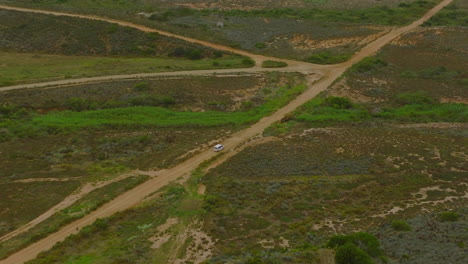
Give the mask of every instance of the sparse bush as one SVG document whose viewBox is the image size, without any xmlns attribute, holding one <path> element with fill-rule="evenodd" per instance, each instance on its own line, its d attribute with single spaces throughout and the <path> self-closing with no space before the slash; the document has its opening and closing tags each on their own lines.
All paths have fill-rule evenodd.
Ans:
<svg viewBox="0 0 468 264">
<path fill-rule="evenodd" d="M 341 54 L 335 55 L 327 51 L 317 54 L 311 55 L 310 57 L 306 59 L 307 62 L 319 64 L 332 64 L 341 63 L 346 61 L 352 56 L 348 54 Z"/>
<path fill-rule="evenodd" d="M 348 244 L 352 244 L 357 247 L 370 256 L 375 258 L 384 255 L 380 248 L 380 244 L 378 240 L 372 235 L 368 233 L 361 232 L 345 236 L 341 235 L 334 236 L 330 238 L 327 244 L 327 247 L 334 248 L 339 248 Z"/>
<path fill-rule="evenodd" d="M 443 222 L 453 222 L 457 221 L 460 217 L 460 215 L 454 212 L 444 212 L 439 215 L 439 220 Z"/>
<path fill-rule="evenodd" d="M 355 246 L 354 244 L 350 243 L 346 243 L 345 245 L 341 246 L 336 250 L 335 259 L 336 264 L 370 264 L 374 263 L 371 257 L 362 250 Z"/>
<path fill-rule="evenodd" d="M 245 58 L 242 60 L 242 64 L 246 66 L 252 67 L 255 66 L 255 61 L 249 58 Z"/>
<path fill-rule="evenodd" d="M 359 74 L 366 74 L 372 72 L 373 72 L 388 65 L 389 64 L 381 59 L 373 57 L 367 57 L 355 64 L 351 67 L 349 71 L 350 73 Z"/>
<path fill-rule="evenodd" d="M 289 65 L 285 62 L 279 61 L 265 60 L 267 61 L 262 62 L 262 67 L 265 68 L 277 68 L 286 67 Z"/>
<path fill-rule="evenodd" d="M 146 82 L 141 82 L 137 84 L 134 87 L 135 90 L 140 92 L 144 91 L 148 91 L 150 88 L 149 84 Z"/>
<path fill-rule="evenodd" d="M 266 48 L 266 44 L 262 43 L 256 43 L 255 46 L 257 49 L 262 49 Z"/>
<path fill-rule="evenodd" d="M 73 111 L 81 111 L 92 110 L 97 109 L 97 104 L 94 102 L 90 100 L 83 98 L 70 98 L 65 102 L 64 106 L 69 109 Z"/>
<path fill-rule="evenodd" d="M 353 103 L 349 98 L 342 97 L 328 96 L 330 97 L 326 97 L 323 102 L 322 105 L 327 107 L 331 107 L 335 109 L 349 109 L 353 108 L 354 104 Z"/>
<path fill-rule="evenodd" d="M 411 231 L 411 227 L 406 221 L 400 220 L 395 220 L 391 222 L 391 224 L 392 228 L 396 231 Z"/>
<path fill-rule="evenodd" d="M 434 98 L 429 95 L 423 91 L 416 91 L 418 92 L 413 92 L 403 93 L 396 95 L 395 101 L 400 105 L 429 105 L 436 104 L 438 103 L 437 99 Z"/>
<path fill-rule="evenodd" d="M 199 60 L 203 58 L 202 52 L 200 50 L 196 50 L 197 49 L 193 50 L 190 50 L 187 56 L 189 59 L 194 60 Z"/>
</svg>

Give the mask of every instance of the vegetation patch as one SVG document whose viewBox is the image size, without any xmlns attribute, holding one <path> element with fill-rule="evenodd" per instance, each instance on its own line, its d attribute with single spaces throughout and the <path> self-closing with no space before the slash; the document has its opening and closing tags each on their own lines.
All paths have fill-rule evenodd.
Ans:
<svg viewBox="0 0 468 264">
<path fill-rule="evenodd" d="M 278 61 L 267 60 L 263 62 L 262 65 L 263 68 L 279 68 L 286 67 L 289 65 L 286 62 Z"/>
<path fill-rule="evenodd" d="M 440 103 L 433 98 L 422 92 L 417 92 L 413 93 L 406 93 L 397 95 L 395 101 L 397 105 L 390 106 L 379 108 L 379 111 L 374 112 L 363 104 L 352 103 L 348 98 L 334 97 L 319 98 L 311 100 L 294 113 L 292 120 L 308 123 L 327 124 L 342 122 L 361 122 L 385 120 L 390 120 L 404 122 L 468 122 L 468 106 L 464 104 L 450 103 Z"/>
<path fill-rule="evenodd" d="M 391 224 L 392 228 L 396 231 L 411 231 L 411 227 L 406 221 L 400 220 L 395 220 L 391 222 Z"/>
<path fill-rule="evenodd" d="M 307 58 L 306 61 L 311 63 L 322 64 L 335 64 L 344 62 L 348 60 L 351 56 L 350 54 L 334 55 L 330 52 L 326 51 L 318 54 L 315 54 Z"/>
<path fill-rule="evenodd" d="M 112 129 L 160 127 L 216 127 L 229 125 L 236 126 L 254 122 L 262 117 L 271 113 L 285 105 L 292 99 L 301 93 L 305 89 L 306 85 L 299 85 L 294 87 L 285 87 L 281 89 L 265 103 L 248 111 L 242 112 L 221 112 L 217 111 L 195 112 L 180 112 L 158 107 L 131 107 L 78 112 L 67 111 L 50 113 L 43 115 L 32 115 L 27 122 L 16 120 L 10 116 L 4 117 L 0 126 L 11 132 L 2 135 L 5 140 L 9 134 L 21 137 L 45 134 L 54 134 L 85 129 Z"/>
<path fill-rule="evenodd" d="M 338 264 L 370 264 L 375 262 L 372 258 L 378 259 L 384 257 L 379 241 L 372 235 L 368 233 L 356 233 L 351 235 L 341 236 L 335 236 L 331 237 L 327 244 L 327 247 L 333 248 L 336 250 L 335 257 L 335 262 Z"/>
</svg>

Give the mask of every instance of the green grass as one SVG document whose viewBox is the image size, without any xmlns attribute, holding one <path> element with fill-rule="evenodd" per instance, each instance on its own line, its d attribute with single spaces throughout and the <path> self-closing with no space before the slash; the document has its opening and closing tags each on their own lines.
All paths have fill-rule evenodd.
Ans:
<svg viewBox="0 0 468 264">
<path fill-rule="evenodd" d="M 155 72 L 161 72 L 187 70 L 195 70 L 225 68 L 241 68 L 250 66 L 243 63 L 244 58 L 239 56 L 226 56 L 216 59 L 211 59 L 192 60 L 172 58 L 123 58 L 101 57 L 83 57 L 55 55 L 39 55 L 27 53 L 12 53 L 0 52 L 0 86 L 4 86 L 22 83 L 28 83 L 71 78 L 91 77 L 95 76 L 125 74 Z"/>
<path fill-rule="evenodd" d="M 314 99 L 302 106 L 299 110 L 295 112 L 293 119 L 301 122 L 310 123 L 322 123 L 357 122 L 384 120 L 389 120 L 407 122 L 468 122 L 468 105 L 455 103 L 429 103 L 417 101 L 415 102 L 407 102 L 408 104 L 401 106 L 388 107 L 384 108 L 379 112 L 373 113 L 363 105 L 348 102 L 344 105 L 335 105 L 327 103 L 332 99 L 341 97 L 330 97 L 326 98 L 318 98 Z M 400 100 L 401 101 L 401 96 L 397 96 Z"/>
<path fill-rule="evenodd" d="M 280 108 L 285 105 L 303 91 L 307 87 L 304 85 L 299 85 L 291 88 L 287 87 L 280 88 L 277 93 L 268 99 L 264 104 L 247 111 L 239 112 L 223 112 L 217 111 L 195 112 L 180 112 L 158 107 L 129 107 L 78 112 L 69 111 L 55 112 L 43 115 L 34 115 L 25 120 L 23 119 L 4 119 L 0 126 L 6 128 L 12 133 L 18 136 L 31 136 L 41 134 L 51 134 L 86 129 L 131 128 L 154 127 L 211 127 L 231 125 L 239 125 L 252 123 Z"/>
</svg>

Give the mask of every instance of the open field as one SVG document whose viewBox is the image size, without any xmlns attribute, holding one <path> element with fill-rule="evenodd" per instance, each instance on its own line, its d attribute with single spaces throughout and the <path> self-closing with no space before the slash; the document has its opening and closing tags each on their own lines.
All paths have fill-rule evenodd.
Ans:
<svg viewBox="0 0 468 264">
<path fill-rule="evenodd" d="M 24 83 L 31 83 L 64 79 L 110 75 L 153 72 L 161 72 L 185 70 L 217 69 L 222 68 L 242 68 L 248 66 L 243 63 L 243 58 L 236 56 L 226 56 L 216 59 L 210 59 L 192 60 L 173 58 L 120 58 L 53 55 L 22 53 L 0 52 L 0 86 L 6 86 Z"/>
</svg>

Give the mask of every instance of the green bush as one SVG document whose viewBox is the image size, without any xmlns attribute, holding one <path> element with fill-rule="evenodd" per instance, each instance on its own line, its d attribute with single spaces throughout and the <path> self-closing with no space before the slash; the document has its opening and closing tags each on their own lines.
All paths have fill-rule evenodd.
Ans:
<svg viewBox="0 0 468 264">
<path fill-rule="evenodd" d="M 444 212 L 439 215 L 439 220 L 443 222 L 453 222 L 457 221 L 460 217 L 460 215 L 454 212 Z"/>
<path fill-rule="evenodd" d="M 252 67 L 255 66 L 255 61 L 249 58 L 244 58 L 242 61 L 242 63 L 243 65 Z"/>
<path fill-rule="evenodd" d="M 266 48 L 266 44 L 262 43 L 256 43 L 255 46 L 257 49 L 262 49 Z"/>
<path fill-rule="evenodd" d="M 188 53 L 187 57 L 192 60 L 199 60 L 203 58 L 202 52 L 199 50 L 192 50 Z"/>
<path fill-rule="evenodd" d="M 351 243 L 346 243 L 345 245 L 341 246 L 336 250 L 335 259 L 335 263 L 338 264 L 371 264 L 375 262 L 372 259 L 368 254 Z"/>
<path fill-rule="evenodd" d="M 267 61 L 262 62 L 262 67 L 265 68 L 277 68 L 286 67 L 289 65 L 285 62 L 279 61 L 265 60 Z"/>
<path fill-rule="evenodd" d="M 348 244 L 351 244 L 357 247 L 364 252 L 373 258 L 382 256 L 383 252 L 380 248 L 380 244 L 378 240 L 372 234 L 361 232 L 352 234 L 343 236 L 344 235 L 338 235 L 331 237 L 327 243 L 327 247 L 336 249 Z"/>
<path fill-rule="evenodd" d="M 391 227 L 396 231 L 411 231 L 411 227 L 406 221 L 400 220 L 395 220 L 391 222 Z"/>
<path fill-rule="evenodd" d="M 146 82 L 141 82 L 137 84 L 134 87 L 135 90 L 140 92 L 144 91 L 148 91 L 150 88 L 149 84 Z"/>
<path fill-rule="evenodd" d="M 381 59 L 373 57 L 367 57 L 355 64 L 351 67 L 349 71 L 350 73 L 359 74 L 365 74 L 373 72 L 388 65 L 389 64 Z"/>
<path fill-rule="evenodd" d="M 84 111 L 97 109 L 97 104 L 94 102 L 90 100 L 82 98 L 70 98 L 65 102 L 64 106 L 70 110 L 75 111 Z"/>
<path fill-rule="evenodd" d="M 396 95 L 395 100 L 399 105 L 413 105 L 417 104 L 422 105 L 430 105 L 439 103 L 438 100 L 423 91 L 416 91 L 418 92 L 413 92 L 403 93 Z"/>
<path fill-rule="evenodd" d="M 175 104 L 175 100 L 173 97 L 167 96 L 163 96 L 145 95 L 142 95 L 131 98 L 129 101 L 132 106 L 167 106 Z"/>
<path fill-rule="evenodd" d="M 307 62 L 319 64 L 335 64 L 344 62 L 348 60 L 351 56 L 350 54 L 341 54 L 335 55 L 327 51 L 312 55 L 310 57 L 306 59 Z"/>
<path fill-rule="evenodd" d="M 330 97 L 325 98 L 322 104 L 324 106 L 331 107 L 335 109 L 349 109 L 353 108 L 354 104 L 353 103 L 349 98 L 341 97 L 330 96 Z"/>
</svg>

